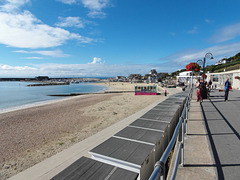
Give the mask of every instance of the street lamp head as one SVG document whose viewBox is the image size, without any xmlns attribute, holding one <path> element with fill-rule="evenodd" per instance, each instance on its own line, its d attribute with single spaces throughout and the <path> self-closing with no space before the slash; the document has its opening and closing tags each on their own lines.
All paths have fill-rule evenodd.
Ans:
<svg viewBox="0 0 240 180">
<path fill-rule="evenodd" d="M 198 61 L 197 59 L 197 63 L 199 63 L 200 62 L 203 66 L 203 60 L 199 59 Z"/>
<path fill-rule="evenodd" d="M 213 57 L 212 53 L 209 52 L 205 54 L 205 58 L 210 57 L 210 59 L 213 59 Z"/>
</svg>

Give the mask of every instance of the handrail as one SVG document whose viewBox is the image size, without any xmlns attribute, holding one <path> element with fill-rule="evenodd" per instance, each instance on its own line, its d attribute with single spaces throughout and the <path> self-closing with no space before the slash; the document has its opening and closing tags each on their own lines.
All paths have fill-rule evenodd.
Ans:
<svg viewBox="0 0 240 180">
<path fill-rule="evenodd" d="M 192 95 L 192 88 L 191 88 L 188 96 L 184 105 L 184 109 L 183 110 L 180 119 L 179 117 L 179 121 L 175 129 L 172 137 L 167 147 L 164 152 L 159 161 L 156 162 L 154 170 L 151 175 L 149 179 L 150 180 L 155 180 L 159 173 L 161 174 L 164 173 L 164 177 L 165 175 L 164 171 L 165 169 L 165 164 L 174 145 L 176 141 L 177 137 L 179 133 L 180 127 L 185 128 L 185 122 L 183 127 L 182 125 L 184 120 L 184 118 L 185 114 L 188 119 L 188 111 L 189 105 Z M 178 161 L 174 164 L 178 164 L 179 158 L 181 156 L 177 156 L 179 157 L 175 160 Z M 181 142 L 180 146 L 182 149 L 183 145 L 183 142 Z M 185 131 L 183 128 L 182 133 L 186 132 Z M 182 134 L 181 140 L 183 141 L 183 136 Z M 175 169 L 176 172 L 177 170 L 177 168 L 173 168 Z M 166 177 L 163 178 L 167 179 L 166 178 Z M 179 149 L 178 151 L 180 151 Z M 180 154 L 179 152 L 178 154 Z M 175 171 L 174 173 L 176 173 Z"/>
</svg>

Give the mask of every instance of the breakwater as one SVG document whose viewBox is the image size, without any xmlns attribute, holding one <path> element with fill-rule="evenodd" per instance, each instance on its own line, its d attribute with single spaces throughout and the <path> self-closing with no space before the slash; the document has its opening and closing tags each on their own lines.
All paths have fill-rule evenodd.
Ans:
<svg viewBox="0 0 240 180">
<path fill-rule="evenodd" d="M 49 82 L 51 83 L 47 82 L 45 83 L 40 83 L 34 84 L 30 84 L 26 85 L 29 87 L 34 86 L 48 86 L 61 85 L 68 85 L 71 83 L 69 82 Z"/>
</svg>

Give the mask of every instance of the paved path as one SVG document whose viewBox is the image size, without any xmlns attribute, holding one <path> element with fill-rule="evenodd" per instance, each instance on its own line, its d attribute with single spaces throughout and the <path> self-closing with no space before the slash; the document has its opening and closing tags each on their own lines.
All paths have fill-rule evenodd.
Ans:
<svg viewBox="0 0 240 180">
<path fill-rule="evenodd" d="M 188 129 L 188 134 L 185 139 L 185 166 L 179 168 L 177 175 L 177 179 L 222 179 L 233 180 L 240 179 L 240 91 L 238 90 L 231 91 L 229 94 L 229 101 L 224 102 L 224 93 L 214 89 L 211 93 L 211 97 L 202 103 L 196 102 L 195 95 L 191 106 L 190 117 Z"/>
</svg>

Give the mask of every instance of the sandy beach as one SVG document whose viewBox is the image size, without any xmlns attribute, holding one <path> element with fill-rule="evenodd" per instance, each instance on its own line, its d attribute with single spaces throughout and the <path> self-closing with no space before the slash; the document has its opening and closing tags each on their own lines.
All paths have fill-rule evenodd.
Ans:
<svg viewBox="0 0 240 180">
<path fill-rule="evenodd" d="M 111 125 L 137 112 L 157 100 L 163 97 L 163 95 L 151 96 L 135 96 L 133 92 L 125 92 L 123 93 L 89 94 L 77 96 L 54 102 L 17 110 L 0 114 L 0 179 L 6 179 L 32 166 L 57 153 L 73 145 Z M 97 83 L 97 85 L 102 85 L 108 87 L 108 91 L 133 91 L 136 84 L 111 82 L 112 83 Z M 165 91 L 159 88 L 160 93 Z M 174 89 L 170 91 L 178 91 L 180 90 Z"/>
</svg>

